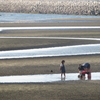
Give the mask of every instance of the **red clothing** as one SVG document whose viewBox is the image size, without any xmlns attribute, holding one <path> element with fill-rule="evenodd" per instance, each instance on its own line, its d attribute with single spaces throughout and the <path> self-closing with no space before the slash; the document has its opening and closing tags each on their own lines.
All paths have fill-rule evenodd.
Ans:
<svg viewBox="0 0 100 100">
<path fill-rule="evenodd" d="M 82 71 L 82 74 L 86 74 L 87 72 L 86 71 Z"/>
<path fill-rule="evenodd" d="M 91 72 L 90 68 L 87 72 L 88 76 L 88 79 L 91 79 Z"/>
<path fill-rule="evenodd" d="M 88 71 L 82 71 L 82 75 L 85 76 L 85 74 L 87 74 L 87 78 L 90 79 L 91 79 L 91 70 L 86 70 Z"/>
</svg>

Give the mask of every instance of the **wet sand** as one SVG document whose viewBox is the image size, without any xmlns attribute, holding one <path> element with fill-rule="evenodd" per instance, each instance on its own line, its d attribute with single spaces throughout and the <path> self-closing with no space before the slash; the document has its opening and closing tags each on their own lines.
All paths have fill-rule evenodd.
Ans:
<svg viewBox="0 0 100 100">
<path fill-rule="evenodd" d="M 74 40 L 70 39 L 41 39 L 43 38 L 39 39 L 26 38 L 20 39 L 22 38 L 13 38 L 15 39 L 11 38 L 0 38 L 0 50 L 6 50 L 21 49 L 42 48 L 47 47 L 64 46 L 85 44 L 91 44 L 100 43 L 100 41 L 94 40 L 95 41 L 91 40 L 78 40 L 72 39 Z M 0 36 L 7 37 L 68 37 L 85 38 L 100 38 L 100 29 L 82 29 L 80 30 L 7 30 L 0 32 Z"/>
<path fill-rule="evenodd" d="M 45 26 L 43 27 L 48 26 L 100 26 L 100 18 L 66 18 L 64 19 L 54 19 L 50 20 L 42 21 L 42 23 L 0 23 L 0 27 L 34 27 L 41 26 L 41 27 Z M 50 21 L 52 22 L 47 22 Z M 68 22 L 69 21 L 71 22 Z"/>
<path fill-rule="evenodd" d="M 81 99 L 86 100 L 99 100 L 100 98 L 100 81 L 68 81 L 68 82 L 52 83 L 43 83 L 39 84 L 41 83 L 31 84 L 0 84 L 0 96 L 1 100 L 29 100 L 27 99 L 32 100 L 55 100 L 53 99 L 58 100 L 83 100 Z"/>
<path fill-rule="evenodd" d="M 68 72 L 70 73 L 77 72 L 77 67 L 79 63 L 83 63 L 88 62 L 93 65 L 92 66 L 94 72 L 98 72 L 99 70 L 99 60 L 100 56 L 98 55 L 88 55 L 86 56 L 81 56 L 63 57 L 58 57 L 42 58 L 24 59 L 18 59 L 4 60 L 0 60 L 0 75 L 19 75 L 38 74 L 47 74 L 52 73 L 49 71 L 53 70 L 53 73 L 59 73 L 58 66 L 62 59 L 66 59 L 67 71 Z M 47 47 L 66 46 L 72 45 L 89 44 L 93 44 L 100 43 L 100 41 L 92 40 L 76 40 L 64 39 L 66 40 L 58 39 L 60 40 L 54 39 L 32 39 L 28 38 L 22 39 L 15 38 L 10 39 L 8 38 L 2 39 L 1 37 L 0 42 L 0 50 L 8 50 L 25 49 L 42 48 Z M 89 29 L 83 30 L 83 29 L 81 30 L 8 30 L 2 31 L 0 32 L 0 36 L 11 37 L 32 37 L 70 37 L 89 38 L 100 38 L 100 29 Z M 10 26 L 12 25 L 21 27 L 29 25 L 28 26 L 32 25 L 33 26 L 36 24 L 36 26 L 40 26 L 43 24 L 44 27 L 47 24 L 53 26 L 55 26 L 55 24 L 61 26 L 62 24 L 66 25 L 70 25 L 67 23 L 29 23 L 7 23 L 2 23 L 4 24 L 0 24 L 0 26 Z M 93 25 L 86 22 L 85 24 L 88 25 Z M 76 26 L 78 26 L 79 23 L 77 22 Z M 93 23 L 97 25 L 99 23 Z M 74 25 L 75 25 L 75 23 L 71 23 Z M 80 23 L 83 25 L 84 25 L 84 23 Z M 84 19 L 80 19 L 78 20 L 82 20 Z M 89 20 L 91 19 L 87 19 L 85 20 Z M 95 20 L 97 19 L 93 19 L 91 20 Z"/>
<path fill-rule="evenodd" d="M 38 84 L 40 83 L 34 84 L 0 84 L 0 96 L 1 100 L 28 100 L 26 99 L 33 100 L 55 100 L 82 100 L 99 100 L 100 98 L 100 81 L 71 81 L 67 82 L 62 82 L 48 83 L 44 83 Z M 81 63 L 88 62 L 91 64 L 91 68 L 92 72 L 99 72 L 100 70 L 100 55 L 87 55 L 86 56 L 82 56 L 62 57 L 57 57 L 41 58 L 21 59 L 20 59 L 0 60 L 0 76 L 9 75 L 20 75 L 47 74 L 51 74 L 60 73 L 59 69 L 59 65 L 62 59 L 65 59 L 66 63 L 65 62 L 66 68 L 66 72 L 69 73 L 74 73 L 78 72 L 77 66 Z M 39 40 L 33 39 L 0 39 L 0 50 L 22 49 L 27 48 L 35 48 L 44 47 L 57 46 L 70 45 L 81 44 L 96 43 L 100 43 L 99 41 L 93 41 L 73 40 L 51 40 L 37 39 Z M 26 30 L 28 31 L 21 30 L 11 31 L 13 30 L 9 31 L 4 31 L 0 32 L 0 36 L 27 36 L 48 36 L 77 37 L 91 37 L 100 38 L 100 31 L 98 30 L 91 30 L 93 31 L 87 30 L 74 30 L 68 31 L 64 30 L 52 31 Z M 19 24 L 21 23 L 16 24 L 12 23 L 0 23 L 0 27 L 4 27 L 19 26 L 19 27 L 26 26 L 64 26 L 77 26 L 75 25 L 84 26 L 100 26 L 100 22 L 95 23 L 87 22 L 88 23 L 83 22 L 85 23 L 78 22 L 80 23 L 48 23 L 26 23 Z M 53 70 L 53 72 L 50 71 Z"/>
<path fill-rule="evenodd" d="M 80 56 L 64 57 L 52 57 L 46 58 L 48 57 L 44 58 L 38 58 L 22 59 L 14 59 L 4 60 L 0 60 L 0 76 L 9 75 L 27 75 L 42 74 L 51 74 L 60 73 L 59 66 L 62 59 L 63 61 L 63 58 L 66 62 L 66 72 L 69 73 L 77 73 L 78 71 L 78 64 L 84 63 L 87 62 L 91 64 L 91 70 L 94 72 L 99 72 L 100 70 L 98 69 L 100 69 L 99 65 L 100 67 L 99 58 L 100 60 L 100 55 L 89 55 L 85 56 Z M 50 71 L 52 70 L 53 72 Z"/>
</svg>

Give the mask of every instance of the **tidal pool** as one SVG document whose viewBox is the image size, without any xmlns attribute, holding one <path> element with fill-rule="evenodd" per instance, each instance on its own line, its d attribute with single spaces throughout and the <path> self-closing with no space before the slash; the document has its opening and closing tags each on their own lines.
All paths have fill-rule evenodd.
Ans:
<svg viewBox="0 0 100 100">
<path fill-rule="evenodd" d="M 61 78 L 60 74 L 47 74 L 33 75 L 22 75 L 8 76 L 0 76 L 0 83 L 40 83 L 55 82 L 70 81 L 80 80 L 78 77 L 78 73 L 67 73 L 66 76 L 66 78 Z M 94 72 L 93 71 L 91 80 L 100 80 L 100 72 Z M 87 77 L 86 75 L 86 79 L 87 81 Z"/>
</svg>

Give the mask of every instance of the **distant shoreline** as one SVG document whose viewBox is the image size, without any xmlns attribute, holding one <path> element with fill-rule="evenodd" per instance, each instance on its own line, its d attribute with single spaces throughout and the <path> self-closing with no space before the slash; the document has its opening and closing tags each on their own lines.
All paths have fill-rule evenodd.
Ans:
<svg viewBox="0 0 100 100">
<path fill-rule="evenodd" d="M 18 1 L 10 0 L 5 1 L 7 2 L 0 1 L 0 12 L 8 12 L 12 13 L 10 12 L 15 13 L 13 12 L 20 13 L 32 13 L 37 14 L 35 13 L 40 14 L 58 14 L 73 15 L 100 15 L 100 6 L 99 8 L 100 1 L 86 1 L 82 0 L 84 1 L 77 0 L 73 1 L 69 1 L 51 0 L 53 1 L 46 0 L 40 1 L 42 0 L 24 0 L 26 1 L 22 0 L 16 0 Z"/>
</svg>

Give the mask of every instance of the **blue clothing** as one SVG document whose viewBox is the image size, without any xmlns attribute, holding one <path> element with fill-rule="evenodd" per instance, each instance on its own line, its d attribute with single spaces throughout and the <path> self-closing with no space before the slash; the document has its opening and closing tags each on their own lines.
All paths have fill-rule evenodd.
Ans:
<svg viewBox="0 0 100 100">
<path fill-rule="evenodd" d="M 61 73 L 65 73 L 66 71 L 65 72 L 65 68 L 64 64 L 59 65 L 61 66 Z"/>
<path fill-rule="evenodd" d="M 78 67 L 79 70 L 82 71 L 84 70 L 84 66 L 82 66 Z"/>
<path fill-rule="evenodd" d="M 84 68 L 90 68 L 90 64 L 89 63 L 85 63 L 83 64 Z"/>
</svg>

